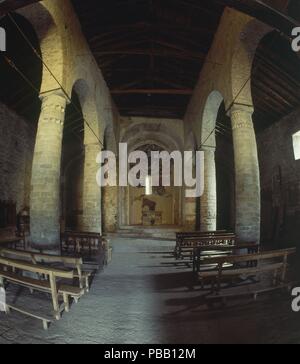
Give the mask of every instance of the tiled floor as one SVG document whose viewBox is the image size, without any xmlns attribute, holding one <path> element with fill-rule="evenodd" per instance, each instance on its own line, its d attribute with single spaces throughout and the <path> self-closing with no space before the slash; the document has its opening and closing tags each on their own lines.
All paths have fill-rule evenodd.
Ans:
<svg viewBox="0 0 300 364">
<path fill-rule="evenodd" d="M 300 343 L 300 314 L 291 313 L 291 298 L 276 295 L 261 299 L 256 303 L 249 301 L 234 301 L 225 308 L 209 309 L 205 303 L 201 293 L 193 284 L 190 269 L 168 265 L 172 260 L 163 252 L 171 249 L 168 242 L 128 240 L 113 240 L 114 252 L 113 262 L 106 270 L 95 277 L 91 291 L 78 304 L 73 306 L 70 313 L 64 315 L 62 320 L 53 324 L 47 332 L 42 329 L 40 322 L 14 313 L 8 316 L 0 313 L 0 343 L 106 343 L 110 344 L 123 343 L 157 343 L 164 344 L 189 343 L 193 344 L 206 343 Z"/>
</svg>

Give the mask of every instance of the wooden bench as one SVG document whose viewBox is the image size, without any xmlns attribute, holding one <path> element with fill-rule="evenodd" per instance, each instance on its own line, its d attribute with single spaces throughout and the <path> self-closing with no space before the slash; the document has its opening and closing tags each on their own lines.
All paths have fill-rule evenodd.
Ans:
<svg viewBox="0 0 300 364">
<path fill-rule="evenodd" d="M 257 277 L 263 273 L 273 273 L 272 287 L 268 287 L 266 291 L 270 291 L 287 286 L 286 277 L 288 265 L 288 257 L 296 253 L 296 248 L 288 249 L 258 253 L 254 254 L 238 255 L 214 258 L 206 258 L 203 260 L 203 264 L 208 265 L 215 265 L 216 269 L 209 271 L 199 272 L 198 276 L 203 288 L 206 281 L 211 282 L 212 293 L 216 293 L 213 297 L 227 297 L 226 293 L 221 295 L 222 283 L 229 282 L 242 277 L 246 280 Z M 258 293 L 257 291 L 252 291 L 256 299 Z"/>
<path fill-rule="evenodd" d="M 56 320 L 60 320 L 63 309 L 64 310 L 69 313 L 70 303 L 69 299 L 72 298 L 77 302 L 84 294 L 84 290 L 78 287 L 59 282 L 63 279 L 73 281 L 74 277 L 74 271 L 70 270 L 68 271 L 56 268 L 52 268 L 37 264 L 33 264 L 18 260 L 8 258 L 0 257 L 0 285 L 5 289 L 5 282 L 9 282 L 29 289 L 33 293 L 34 289 L 43 292 L 50 293 L 52 298 L 53 310 L 54 316 Z M 59 300 L 61 296 L 63 299 L 63 305 L 60 305 Z M 26 276 L 30 274 L 31 277 Z"/>
<path fill-rule="evenodd" d="M 174 254 L 176 258 L 180 249 L 181 244 L 183 243 L 184 239 L 191 238 L 196 238 L 209 236 L 222 235 L 228 233 L 224 230 L 219 230 L 221 231 L 212 231 L 204 232 L 198 231 L 182 232 L 176 233 L 176 244 Z"/>
<path fill-rule="evenodd" d="M 89 280 L 91 276 L 91 272 L 87 272 L 83 270 L 83 262 L 82 258 L 77 257 L 65 256 L 49 255 L 28 251 L 19 250 L 3 248 L 0 247 L 0 256 L 7 258 L 22 260 L 28 261 L 33 264 L 43 264 L 49 265 L 58 264 L 59 268 L 70 269 L 75 270 L 74 275 L 75 278 L 78 278 L 80 288 L 84 289 L 89 293 Z"/>
<path fill-rule="evenodd" d="M 112 249 L 109 244 L 109 240 L 105 239 L 99 233 L 83 232 L 73 232 L 67 231 L 61 234 L 61 250 L 67 254 L 71 253 L 81 255 L 85 255 L 88 251 L 88 256 L 92 257 L 93 255 L 98 256 L 103 252 L 104 258 L 103 264 L 106 265 L 111 262 L 112 258 Z"/>
<path fill-rule="evenodd" d="M 260 247 L 259 243 L 239 243 L 241 244 L 227 245 L 218 245 L 214 246 L 210 245 L 205 245 L 194 248 L 193 263 L 193 272 L 200 272 L 201 269 L 207 258 L 210 258 L 212 262 L 214 257 L 216 258 L 239 254 L 241 252 L 246 251 L 251 254 L 259 253 Z M 211 263 L 212 265 L 217 263 Z"/>
<path fill-rule="evenodd" d="M 182 259 L 186 259 L 193 260 L 194 249 L 198 247 L 205 246 L 231 246 L 236 244 L 236 238 L 235 234 L 229 233 L 225 234 L 210 235 L 195 237 L 190 237 L 182 239 L 181 243 L 177 247 L 176 258 L 177 260 Z"/>
<path fill-rule="evenodd" d="M 6 228 L 0 229 L 0 247 L 11 247 L 16 248 L 20 247 L 24 249 L 25 249 L 26 245 L 26 241 L 25 236 L 24 234 L 17 236 L 16 232 L 16 228 L 12 227 L 8 227 L 10 228 Z"/>
<path fill-rule="evenodd" d="M 100 233 L 78 232 L 70 232 L 66 232 L 61 234 L 61 246 L 62 252 L 77 254 L 81 255 L 88 252 L 90 257 L 94 253 L 100 252 L 102 248 L 102 237 Z"/>
</svg>

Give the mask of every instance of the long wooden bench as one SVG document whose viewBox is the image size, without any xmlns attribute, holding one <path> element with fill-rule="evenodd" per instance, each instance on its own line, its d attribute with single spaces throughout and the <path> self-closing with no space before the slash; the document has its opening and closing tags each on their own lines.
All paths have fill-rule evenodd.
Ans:
<svg viewBox="0 0 300 364">
<path fill-rule="evenodd" d="M 180 243 L 182 239 L 188 238 L 201 237 L 218 235 L 222 235 L 227 233 L 227 231 L 225 230 L 218 230 L 216 231 L 205 231 L 207 232 L 201 231 L 194 231 L 180 232 L 176 233 L 176 242 Z"/>
<path fill-rule="evenodd" d="M 231 246 L 236 244 L 236 238 L 235 234 L 231 233 L 226 234 L 206 235 L 207 236 L 192 237 L 184 238 L 181 242 L 177 247 L 176 252 L 176 260 L 182 259 L 186 259 L 193 260 L 194 249 L 198 247 L 205 246 Z"/>
<path fill-rule="evenodd" d="M 221 294 L 222 288 L 222 283 L 229 282 L 241 277 L 245 280 L 252 278 L 255 278 L 263 273 L 273 273 L 272 287 L 269 287 L 265 290 L 269 291 L 287 286 L 286 278 L 288 266 L 288 257 L 296 253 L 296 248 L 288 249 L 258 253 L 254 254 L 238 255 L 214 258 L 206 258 L 203 260 L 203 264 L 208 265 L 214 265 L 216 266 L 215 270 L 199 272 L 198 276 L 203 288 L 206 282 L 210 282 L 211 284 L 212 293 L 215 295 L 209 298 L 220 297 L 225 297 L 229 294 Z M 252 291 L 256 299 L 258 293 L 257 291 Z"/>
<path fill-rule="evenodd" d="M 0 285 L 5 288 L 5 282 L 9 282 L 24 287 L 29 288 L 32 293 L 35 289 L 42 292 L 50 293 L 52 298 L 53 310 L 55 319 L 58 320 L 61 318 L 61 314 L 64 309 L 68 313 L 70 306 L 69 298 L 73 298 L 77 301 L 83 296 L 84 290 L 79 287 L 77 287 L 61 282 L 63 279 L 73 281 L 75 275 L 73 270 L 65 270 L 47 267 L 39 264 L 33 264 L 18 260 L 8 258 L 0 257 Z M 60 305 L 59 298 L 63 297 L 63 305 Z M 33 277 L 27 277 L 28 273 Z"/>
<path fill-rule="evenodd" d="M 71 232 L 67 231 L 67 232 L 61 234 L 61 246 L 62 252 L 77 254 L 82 254 L 87 253 L 91 256 L 93 253 L 101 251 L 102 247 L 102 237 L 100 233 L 76 232 Z"/>
<path fill-rule="evenodd" d="M 87 252 L 89 257 L 101 255 L 103 252 L 104 260 L 103 264 L 106 265 L 112 260 L 112 249 L 109 245 L 109 240 L 102 237 L 100 233 L 84 232 L 75 232 L 67 231 L 61 234 L 61 249 L 63 253 L 71 254 L 85 255 Z"/>
<path fill-rule="evenodd" d="M 89 280 L 91 276 L 91 272 L 83 271 L 83 260 L 81 257 L 63 256 L 51 255 L 43 254 L 31 251 L 27 251 L 11 249 L 3 248 L 0 247 L 0 256 L 7 258 L 22 260 L 27 261 L 33 264 L 54 265 L 58 265 L 59 268 L 67 269 L 71 269 L 75 270 L 74 275 L 75 278 L 78 278 L 80 288 L 84 289 L 89 293 Z"/>
<path fill-rule="evenodd" d="M 26 239 L 24 234 L 18 236 L 16 232 L 16 228 L 12 227 L 8 227 L 10 228 L 6 228 L 0 229 L 0 247 L 11 247 L 16 248 L 20 247 L 24 249 L 25 249 L 26 245 Z"/>
<path fill-rule="evenodd" d="M 180 251 L 180 247 L 185 239 L 191 238 L 195 238 L 211 236 L 222 235 L 226 234 L 228 232 L 225 230 L 221 230 L 217 231 L 210 231 L 206 232 L 198 231 L 194 231 L 180 232 L 176 233 L 176 244 L 174 254 L 176 258 L 179 255 Z"/>
<path fill-rule="evenodd" d="M 194 248 L 193 263 L 193 272 L 200 272 L 203 266 L 206 262 L 209 257 L 211 260 L 224 257 L 224 258 L 231 255 L 236 255 L 246 250 L 248 254 L 252 254 L 259 253 L 260 247 L 259 243 L 238 243 L 240 244 L 228 245 L 218 245 L 214 246 L 210 245 L 205 245 Z M 217 263 L 212 263 L 207 265 L 209 266 Z"/>
</svg>

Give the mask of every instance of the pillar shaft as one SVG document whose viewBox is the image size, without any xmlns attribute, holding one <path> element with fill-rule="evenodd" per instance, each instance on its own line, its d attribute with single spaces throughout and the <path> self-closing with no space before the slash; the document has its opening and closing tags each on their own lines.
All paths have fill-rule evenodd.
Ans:
<svg viewBox="0 0 300 364">
<path fill-rule="evenodd" d="M 96 161 L 98 154 L 102 151 L 98 143 L 94 144 L 86 144 L 85 147 L 84 177 L 83 204 L 83 215 L 81 225 L 81 231 L 100 233 L 102 232 L 101 203 L 101 188 L 102 187 L 98 186 L 96 178 L 99 166 Z"/>
<path fill-rule="evenodd" d="M 215 152 L 215 148 L 208 148 L 204 150 L 204 180 L 205 178 L 204 192 L 201 198 L 201 203 L 200 215 L 201 219 L 200 223 L 201 227 L 201 231 L 215 231 L 217 228 L 217 200 L 216 177 Z"/>
<path fill-rule="evenodd" d="M 260 184 L 259 165 L 256 138 L 252 119 L 253 109 L 249 107 L 245 106 L 234 105 L 231 111 L 235 161 L 236 197 L 236 233 L 241 242 L 260 242 L 260 223 L 261 211 Z"/>
<path fill-rule="evenodd" d="M 31 244 L 35 247 L 46 250 L 55 250 L 59 247 L 60 241 L 60 184 L 61 160 L 63 129 L 67 99 L 59 92 L 52 92 L 42 97 L 42 105 L 37 134 L 33 160 L 31 188 Z"/>
</svg>

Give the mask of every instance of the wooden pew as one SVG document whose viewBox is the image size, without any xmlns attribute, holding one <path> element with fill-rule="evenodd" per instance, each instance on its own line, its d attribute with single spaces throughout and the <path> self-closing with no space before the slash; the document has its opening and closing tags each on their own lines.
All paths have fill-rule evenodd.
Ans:
<svg viewBox="0 0 300 364">
<path fill-rule="evenodd" d="M 30 251 L 17 250 L 13 249 L 1 248 L 0 246 L 0 256 L 7 258 L 22 260 L 28 261 L 33 264 L 44 264 L 48 265 L 52 264 L 58 264 L 60 268 L 64 268 L 71 269 L 75 270 L 74 275 L 75 278 L 78 278 L 80 288 L 86 290 L 86 292 L 89 292 L 89 280 L 91 276 L 91 272 L 85 272 L 83 269 L 83 259 L 78 257 L 64 256 L 50 255 L 38 253 Z"/>
<path fill-rule="evenodd" d="M 193 260 L 194 249 L 198 247 L 205 246 L 231 246 L 236 244 L 236 238 L 235 234 L 229 233 L 225 234 L 209 235 L 204 236 L 183 238 L 181 242 L 177 247 L 176 259 L 186 259 Z"/>
<path fill-rule="evenodd" d="M 16 228 L 12 227 L 8 227 L 10 228 L 4 228 L 0 229 L 0 247 L 11 247 L 15 248 L 20 247 L 25 250 L 26 244 L 26 239 L 24 234 L 17 236 L 16 232 Z"/>
<path fill-rule="evenodd" d="M 102 243 L 103 239 L 100 233 L 78 232 L 73 232 L 67 231 L 61 234 L 61 248 L 62 252 L 77 254 L 81 255 L 87 252 L 91 257 L 93 253 L 99 253 L 103 247 Z"/>
<path fill-rule="evenodd" d="M 226 256 L 235 255 L 247 249 L 248 254 L 253 254 L 258 253 L 260 249 L 260 245 L 257 243 L 238 243 L 240 244 L 228 245 L 215 245 L 217 246 L 205 245 L 196 247 L 193 251 L 194 252 L 193 259 L 193 272 L 200 272 L 202 266 L 208 257 L 213 261 L 213 258 L 225 257 Z M 215 265 L 218 263 L 210 263 Z"/>
<path fill-rule="evenodd" d="M 67 253 L 67 254 L 72 253 L 72 254 L 85 255 L 88 251 L 88 256 L 91 257 L 94 255 L 99 257 L 103 252 L 104 258 L 103 264 L 106 265 L 111 262 L 112 258 L 112 249 L 109 244 L 109 240 L 102 237 L 100 233 L 82 232 L 75 232 L 67 231 L 61 234 L 61 251 Z"/>
<path fill-rule="evenodd" d="M 218 230 L 216 231 L 209 231 L 205 232 L 201 231 L 180 232 L 176 233 L 176 242 L 180 242 L 185 238 L 194 238 L 201 237 L 218 235 L 222 235 L 228 233 L 226 230 Z"/>
<path fill-rule="evenodd" d="M 68 270 L 68 271 L 56 268 L 52 268 L 37 264 L 33 264 L 18 260 L 8 258 L 0 257 L 0 286 L 5 287 L 5 281 L 27 288 L 32 292 L 35 290 L 51 294 L 54 314 L 54 316 L 58 321 L 61 317 L 62 310 L 69 312 L 69 301 L 70 297 L 77 301 L 83 296 L 84 292 L 81 288 L 59 282 L 59 280 L 65 279 L 74 281 L 74 270 Z M 59 297 L 62 297 L 64 304 L 61 306 L 59 302 Z M 31 274 L 34 278 L 24 276 L 24 273 Z"/>
<path fill-rule="evenodd" d="M 206 265 L 215 264 L 217 269 L 210 271 L 199 272 L 198 276 L 203 288 L 206 281 L 210 281 L 212 285 L 212 293 L 216 294 L 211 298 L 220 297 L 229 297 L 230 295 L 221 293 L 222 289 L 222 283 L 234 280 L 234 279 L 242 277 L 252 278 L 266 272 L 273 273 L 273 278 L 272 287 L 268 287 L 265 291 L 270 291 L 287 286 L 286 278 L 288 265 L 288 257 L 296 253 L 296 248 L 288 249 L 258 253 L 254 254 L 238 255 L 214 258 L 205 258 L 202 263 Z M 255 291 L 253 292 L 255 299 L 260 292 Z"/>
<path fill-rule="evenodd" d="M 227 231 L 225 230 L 221 230 L 217 231 L 212 231 L 204 232 L 198 231 L 182 232 L 176 233 L 176 244 L 174 254 L 176 258 L 180 249 L 181 244 L 183 243 L 184 239 L 191 238 L 207 237 L 208 236 L 223 235 L 227 233 Z"/>
</svg>

